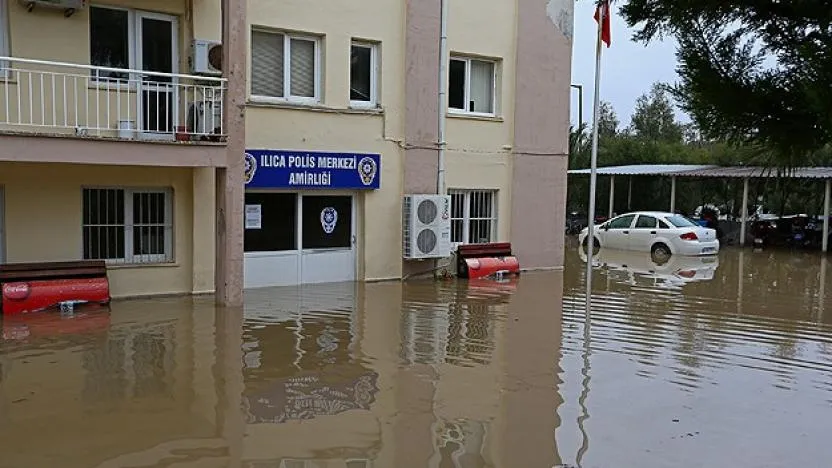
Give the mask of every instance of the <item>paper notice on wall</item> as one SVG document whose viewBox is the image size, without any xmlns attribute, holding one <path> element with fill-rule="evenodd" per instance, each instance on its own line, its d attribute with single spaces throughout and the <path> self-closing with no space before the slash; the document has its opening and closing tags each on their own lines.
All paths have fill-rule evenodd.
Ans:
<svg viewBox="0 0 832 468">
<path fill-rule="evenodd" d="M 250 205 L 246 204 L 245 207 L 245 229 L 262 229 L 262 209 L 260 204 L 253 205 L 255 204 Z"/>
</svg>

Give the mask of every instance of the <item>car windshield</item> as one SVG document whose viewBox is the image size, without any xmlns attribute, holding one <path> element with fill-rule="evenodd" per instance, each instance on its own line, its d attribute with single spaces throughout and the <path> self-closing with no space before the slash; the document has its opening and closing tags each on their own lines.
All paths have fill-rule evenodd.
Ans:
<svg viewBox="0 0 832 468">
<path fill-rule="evenodd" d="M 666 218 L 668 222 L 669 222 L 674 226 L 678 228 L 693 227 L 698 226 L 694 222 L 683 216 L 679 215 L 675 215 Z"/>
</svg>

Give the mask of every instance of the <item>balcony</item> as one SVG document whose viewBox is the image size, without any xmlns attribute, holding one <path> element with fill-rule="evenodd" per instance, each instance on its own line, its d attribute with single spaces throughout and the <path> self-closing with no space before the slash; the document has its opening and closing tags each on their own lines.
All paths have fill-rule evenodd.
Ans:
<svg viewBox="0 0 832 468">
<path fill-rule="evenodd" d="M 227 80 L 220 78 L 103 67 L 0 56 L 0 134 L 17 134 L 132 141 L 220 144 L 227 138 L 223 126 L 223 100 Z"/>
</svg>

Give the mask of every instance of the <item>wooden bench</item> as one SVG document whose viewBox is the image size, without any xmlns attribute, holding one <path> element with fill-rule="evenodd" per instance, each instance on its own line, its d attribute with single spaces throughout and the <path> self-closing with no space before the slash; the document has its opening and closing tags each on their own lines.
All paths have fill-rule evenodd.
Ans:
<svg viewBox="0 0 832 468">
<path fill-rule="evenodd" d="M 465 278 L 470 278 L 486 276 L 492 273 L 489 268 L 476 274 L 471 273 L 472 265 L 480 264 L 472 260 L 476 259 L 483 259 L 484 262 L 493 263 L 494 258 L 500 260 L 498 264 L 501 264 L 503 259 L 507 260 L 506 267 L 512 273 L 519 273 L 519 267 L 512 253 L 511 243 L 500 243 L 476 244 L 460 245 L 457 250 L 457 272 L 460 277 Z"/>
<path fill-rule="evenodd" d="M 107 277 L 106 263 L 102 260 L 90 260 L 88 261 L 71 261 L 57 262 L 0 264 L 0 284 L 7 282 L 15 282 L 41 280 L 75 278 L 84 278 Z"/>
</svg>

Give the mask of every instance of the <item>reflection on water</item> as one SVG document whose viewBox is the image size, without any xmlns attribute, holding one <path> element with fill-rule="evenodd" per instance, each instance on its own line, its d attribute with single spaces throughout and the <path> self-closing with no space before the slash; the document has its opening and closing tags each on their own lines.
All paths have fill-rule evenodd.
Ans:
<svg viewBox="0 0 832 468">
<path fill-rule="evenodd" d="M 210 298 L 175 298 L 113 303 L 112 310 L 82 310 L 71 316 L 51 315 L 4 321 L 0 358 L 0 467 L 60 467 L 435 468 L 595 466 L 824 466 L 832 451 L 825 439 L 832 422 L 832 325 L 824 259 L 811 255 L 726 250 L 714 259 L 675 258 L 658 264 L 647 255 L 604 251 L 596 258 L 590 323 L 584 309 L 584 260 L 574 248 L 567 252 L 567 271 L 531 274 L 504 282 L 477 281 L 326 285 L 248 291 L 246 310 L 215 309 Z"/>
</svg>

